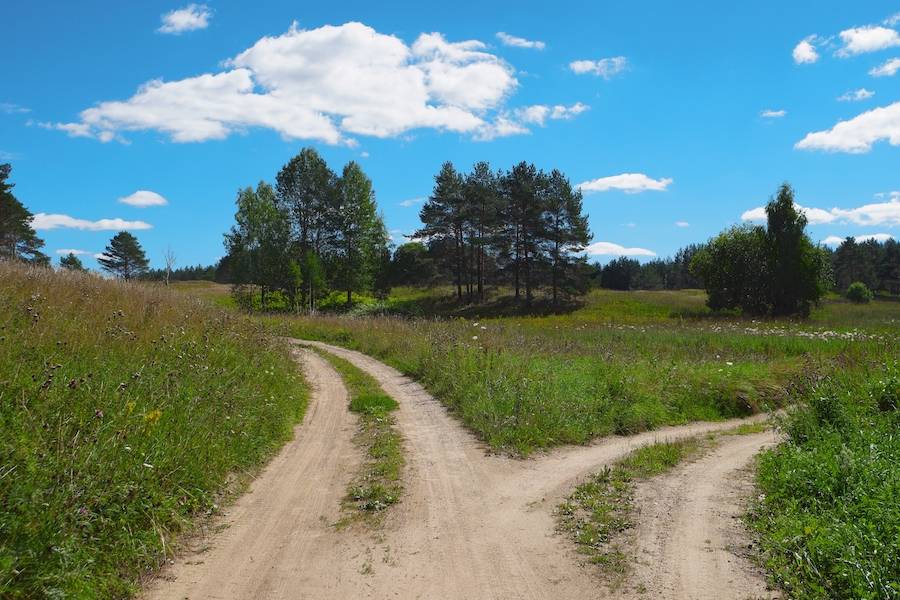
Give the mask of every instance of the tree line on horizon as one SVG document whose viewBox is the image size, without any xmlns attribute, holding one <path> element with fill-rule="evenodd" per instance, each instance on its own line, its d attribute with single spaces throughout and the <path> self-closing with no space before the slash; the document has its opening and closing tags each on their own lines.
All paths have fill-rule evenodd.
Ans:
<svg viewBox="0 0 900 600">
<path fill-rule="evenodd" d="M 465 174 L 446 161 L 435 178 L 435 187 L 419 213 L 423 226 L 393 250 L 378 210 L 372 184 L 357 162 L 349 162 L 338 176 L 313 148 L 304 148 L 277 173 L 274 186 L 264 182 L 238 191 L 235 224 L 225 236 L 227 254 L 215 265 L 174 268 L 174 255 L 168 250 L 165 269 L 152 269 L 138 239 L 126 230 L 115 234 L 98 260 L 101 269 L 118 278 L 169 281 L 201 279 L 231 284 L 241 306 L 314 310 L 322 297 L 339 289 L 351 305 L 354 292 L 385 298 L 392 286 L 452 285 L 458 302 L 484 303 L 489 289 L 511 289 L 514 299 L 529 305 L 540 292 L 555 304 L 596 287 L 619 290 L 705 288 L 712 308 L 734 308 L 748 314 L 805 314 L 828 288 L 844 293 L 857 282 L 874 291 L 900 295 L 900 242 L 893 239 L 857 241 L 849 236 L 835 250 L 813 243 L 805 232 L 806 218 L 794 203 L 793 190 L 785 183 L 767 206 L 767 225 L 738 225 L 701 244 L 687 245 L 670 258 L 642 262 L 623 256 L 604 264 L 589 264 L 582 252 L 591 239 L 582 209 L 582 195 L 559 170 L 545 172 L 524 161 L 505 171 L 492 171 L 487 162 L 478 162 Z M 31 225 L 32 213 L 13 195 L 9 164 L 0 164 L 0 258 L 50 267 L 50 259 L 42 250 L 44 244 Z M 87 270 L 76 254 L 59 257 L 59 269 Z"/>
</svg>

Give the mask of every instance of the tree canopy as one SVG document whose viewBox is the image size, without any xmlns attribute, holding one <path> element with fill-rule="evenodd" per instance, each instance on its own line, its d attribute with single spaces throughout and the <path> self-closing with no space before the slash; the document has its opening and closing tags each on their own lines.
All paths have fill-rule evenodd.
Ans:
<svg viewBox="0 0 900 600">
<path fill-rule="evenodd" d="M 33 215 L 15 196 L 12 192 L 14 184 L 8 182 L 11 171 L 11 165 L 3 162 L 0 166 L 0 259 L 18 260 L 41 266 L 48 266 L 50 262 L 49 257 L 40 250 L 44 245 L 44 241 L 38 237 L 31 223 Z"/>
<path fill-rule="evenodd" d="M 746 225 L 731 228 L 711 240 L 692 260 L 691 269 L 703 282 L 708 294 L 708 305 L 714 309 L 739 309 L 748 314 L 763 315 L 808 315 L 813 304 L 817 303 L 827 288 L 829 268 L 826 252 L 812 243 L 805 231 L 807 219 L 795 206 L 793 189 L 787 184 L 782 184 L 776 196 L 766 205 L 767 227 Z"/>
<path fill-rule="evenodd" d="M 124 280 L 130 280 L 140 276 L 147 271 L 149 262 L 140 244 L 135 236 L 126 231 L 121 231 L 114 236 L 106 247 L 102 256 L 97 259 L 102 269 L 115 276 Z"/>
</svg>

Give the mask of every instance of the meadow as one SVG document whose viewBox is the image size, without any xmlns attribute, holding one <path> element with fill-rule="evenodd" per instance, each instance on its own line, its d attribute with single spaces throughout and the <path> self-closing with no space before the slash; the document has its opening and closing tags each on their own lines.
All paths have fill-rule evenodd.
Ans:
<svg viewBox="0 0 900 600">
<path fill-rule="evenodd" d="M 486 307 L 442 311 L 437 317 L 391 315 L 398 312 L 419 316 L 451 305 L 421 291 L 403 290 L 386 302 L 359 303 L 349 315 L 271 316 L 264 319 L 270 326 L 290 335 L 343 345 L 376 356 L 421 381 L 493 449 L 523 455 L 559 444 L 584 443 L 600 435 L 633 433 L 663 425 L 740 416 L 784 406 L 818 379 L 834 371 L 864 372 L 870 365 L 899 351 L 900 303 L 883 299 L 862 307 L 833 296 L 804 321 L 744 319 L 736 316 L 711 314 L 704 306 L 704 294 L 698 291 L 632 292 L 592 291 L 576 309 L 566 313 L 527 316 L 508 310 L 502 299 Z"/>
<path fill-rule="evenodd" d="M 0 598 L 68 598 L 127 597 L 137 589 L 138 581 L 173 553 L 173 539 L 213 512 L 291 436 L 293 425 L 301 419 L 306 400 L 305 386 L 285 344 L 272 339 L 260 325 L 241 315 L 212 308 L 205 302 L 155 286 L 109 281 L 92 275 L 30 268 L 0 261 L 0 499 Z"/>
</svg>

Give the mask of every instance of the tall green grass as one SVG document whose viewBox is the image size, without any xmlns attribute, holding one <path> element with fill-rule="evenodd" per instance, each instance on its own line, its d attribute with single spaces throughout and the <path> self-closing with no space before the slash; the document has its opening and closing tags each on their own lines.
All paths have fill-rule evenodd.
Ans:
<svg viewBox="0 0 900 600">
<path fill-rule="evenodd" d="M 767 566 L 776 582 L 795 599 L 857 598 L 868 599 L 900 599 L 900 368 L 896 363 L 874 370 L 865 377 L 838 373 L 820 383 L 806 395 L 804 404 L 789 414 L 783 425 L 788 440 L 763 455 L 759 461 L 758 482 L 763 495 L 750 519 L 760 533 Z"/>
<path fill-rule="evenodd" d="M 756 322 L 730 318 L 685 319 L 664 307 L 697 304 L 696 293 L 666 293 L 662 300 L 648 292 L 625 297 L 603 291 L 581 310 L 565 315 L 479 319 L 441 319 L 390 317 L 271 317 L 269 323 L 296 337 L 316 339 L 351 347 L 382 359 L 421 381 L 492 447 L 526 454 L 536 449 L 567 443 L 583 443 L 598 436 L 614 433 L 630 433 L 669 424 L 746 415 L 783 405 L 818 376 L 837 369 L 855 371 L 900 351 L 899 338 L 880 329 L 855 331 L 812 330 L 808 323 L 795 324 L 785 321 Z M 900 317 L 900 303 L 887 303 L 879 321 Z M 639 325 L 637 319 L 645 314 L 656 315 Z"/>
<path fill-rule="evenodd" d="M 193 298 L 170 293 L 163 288 L 113 282 L 88 275 L 32 270 L 0 262 L 0 598 L 123 598 L 134 591 L 137 577 L 155 568 L 172 549 L 173 537 L 190 526 L 193 518 L 213 512 L 235 477 L 257 467 L 288 439 L 305 406 L 306 391 L 286 347 L 270 339 L 259 325 L 243 317 L 217 310 Z"/>
</svg>

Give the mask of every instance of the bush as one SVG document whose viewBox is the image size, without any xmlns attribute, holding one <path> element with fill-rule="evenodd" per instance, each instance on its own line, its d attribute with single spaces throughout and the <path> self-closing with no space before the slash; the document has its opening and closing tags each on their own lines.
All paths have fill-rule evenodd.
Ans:
<svg viewBox="0 0 900 600">
<path fill-rule="evenodd" d="M 865 379 L 841 374 L 813 388 L 803 407 L 790 414 L 786 421 L 787 441 L 761 456 L 758 475 L 762 498 L 752 518 L 760 533 L 766 563 L 775 580 L 795 599 L 852 598 L 900 598 L 900 503 L 896 502 L 900 494 L 900 439 L 897 435 L 900 417 L 896 409 L 899 372 L 896 364 Z"/>
<path fill-rule="evenodd" d="M 857 281 L 850 285 L 846 293 L 846 297 L 853 302 L 858 303 L 867 303 L 871 301 L 873 297 L 872 291 L 863 283 Z"/>
</svg>

